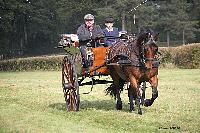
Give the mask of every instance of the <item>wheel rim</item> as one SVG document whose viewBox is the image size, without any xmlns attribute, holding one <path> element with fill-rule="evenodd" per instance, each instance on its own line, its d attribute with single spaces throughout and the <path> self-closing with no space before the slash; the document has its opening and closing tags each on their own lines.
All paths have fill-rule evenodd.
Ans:
<svg viewBox="0 0 200 133">
<path fill-rule="evenodd" d="M 62 76 L 62 83 L 64 95 L 66 103 L 67 110 L 70 111 L 78 111 L 79 107 L 79 101 L 80 103 L 79 94 L 79 88 L 77 75 L 75 69 L 75 67 L 72 61 L 67 57 L 65 57 L 63 61 Z"/>
</svg>

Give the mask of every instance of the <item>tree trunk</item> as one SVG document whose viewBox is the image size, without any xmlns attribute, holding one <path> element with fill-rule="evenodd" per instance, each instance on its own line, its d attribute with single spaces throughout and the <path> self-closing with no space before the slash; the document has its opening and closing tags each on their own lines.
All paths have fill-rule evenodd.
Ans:
<svg viewBox="0 0 200 133">
<path fill-rule="evenodd" d="M 125 13 L 123 11 L 122 16 L 122 31 L 125 31 Z"/>
<path fill-rule="evenodd" d="M 24 24 L 24 45 L 27 46 L 27 32 L 26 21 Z"/>
<path fill-rule="evenodd" d="M 105 7 L 107 7 L 108 3 L 108 2 L 109 1 L 105 0 Z"/>
<path fill-rule="evenodd" d="M 23 38 L 21 36 L 20 41 L 20 49 L 18 51 L 18 55 L 23 55 Z"/>
</svg>

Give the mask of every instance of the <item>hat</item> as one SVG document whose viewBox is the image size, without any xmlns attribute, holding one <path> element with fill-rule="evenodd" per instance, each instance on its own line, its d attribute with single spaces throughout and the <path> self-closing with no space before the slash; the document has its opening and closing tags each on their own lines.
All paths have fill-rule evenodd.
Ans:
<svg viewBox="0 0 200 133">
<path fill-rule="evenodd" d="M 89 19 L 87 20 L 93 20 L 94 18 L 95 17 L 91 14 L 86 14 L 84 17 L 85 20 Z"/>
<path fill-rule="evenodd" d="M 105 19 L 105 23 L 113 23 L 114 21 L 115 20 L 111 17 L 109 17 Z"/>
</svg>

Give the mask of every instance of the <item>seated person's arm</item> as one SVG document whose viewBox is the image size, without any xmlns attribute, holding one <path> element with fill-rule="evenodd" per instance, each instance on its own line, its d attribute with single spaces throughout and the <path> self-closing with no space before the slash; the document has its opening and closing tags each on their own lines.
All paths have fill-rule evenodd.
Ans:
<svg viewBox="0 0 200 133">
<path fill-rule="evenodd" d="M 104 37 L 104 34 L 102 30 L 98 24 L 96 27 L 96 31 L 93 33 L 92 38 L 93 40 L 94 38 L 94 40 L 99 38 Z"/>
<path fill-rule="evenodd" d="M 91 39 L 90 34 L 85 34 L 84 29 L 83 31 L 82 27 L 79 27 L 77 31 L 77 33 L 79 40 L 83 41 L 90 40 Z"/>
</svg>

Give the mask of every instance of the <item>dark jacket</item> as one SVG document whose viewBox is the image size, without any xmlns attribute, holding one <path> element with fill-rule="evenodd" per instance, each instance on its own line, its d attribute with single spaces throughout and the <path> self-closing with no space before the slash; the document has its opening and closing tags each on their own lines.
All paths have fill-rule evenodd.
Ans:
<svg viewBox="0 0 200 133">
<path fill-rule="evenodd" d="M 94 44 L 95 39 L 99 37 L 103 37 L 103 35 L 104 37 L 103 32 L 99 25 L 94 25 L 94 27 L 92 31 L 91 32 L 93 33 L 90 33 L 90 32 L 86 26 L 87 25 L 83 24 L 78 28 L 77 33 L 79 40 L 79 44 L 81 45 L 85 45 L 90 41 L 92 40 Z"/>
<path fill-rule="evenodd" d="M 119 39 L 115 39 L 111 37 L 119 37 L 119 33 L 118 28 L 113 27 L 113 31 L 111 31 L 109 32 L 106 28 L 104 29 L 103 30 L 105 37 L 105 44 L 107 45 L 111 45 L 117 41 Z M 108 38 L 106 38 L 107 35 Z M 110 37 L 112 38 L 109 38 Z"/>
</svg>

